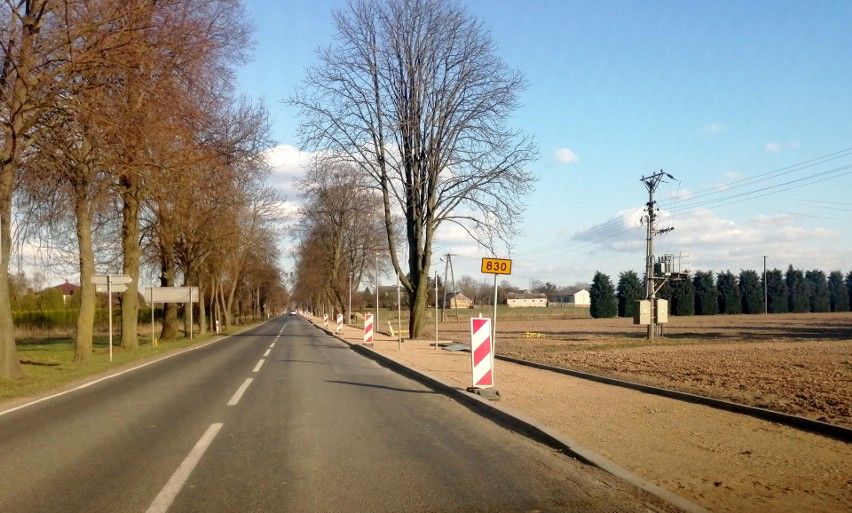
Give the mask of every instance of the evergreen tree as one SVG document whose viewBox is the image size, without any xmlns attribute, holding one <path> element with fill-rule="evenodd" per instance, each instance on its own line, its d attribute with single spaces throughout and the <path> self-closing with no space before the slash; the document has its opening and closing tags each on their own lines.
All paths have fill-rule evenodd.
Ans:
<svg viewBox="0 0 852 513">
<path fill-rule="evenodd" d="M 591 299 L 590 312 L 592 318 L 607 318 L 616 317 L 618 311 L 614 288 L 609 277 L 601 272 L 597 272 L 594 276 L 590 291 L 590 301 Z"/>
<path fill-rule="evenodd" d="M 718 294 L 718 309 L 719 313 L 728 314 L 738 314 L 742 312 L 742 300 L 741 293 L 736 276 L 729 271 L 718 273 L 716 286 Z"/>
<path fill-rule="evenodd" d="M 752 270 L 741 270 L 739 277 L 739 286 L 741 297 L 742 312 L 748 314 L 764 313 L 764 293 L 760 278 L 756 272 Z"/>
<path fill-rule="evenodd" d="M 717 292 L 714 280 L 714 275 L 712 271 L 705 272 L 698 270 L 693 278 L 695 304 L 694 311 L 696 315 L 713 315 L 718 313 L 718 307 Z"/>
<path fill-rule="evenodd" d="M 688 278 L 683 280 L 674 280 L 670 282 L 670 311 L 672 315 L 681 316 L 687 316 L 694 315 L 695 293 L 695 288 L 692 281 Z"/>
<path fill-rule="evenodd" d="M 808 284 L 809 292 L 809 303 L 811 312 L 829 312 L 831 309 L 829 292 L 827 278 L 824 272 L 820 270 L 812 270 L 805 273 L 805 278 Z"/>
<path fill-rule="evenodd" d="M 788 299 L 788 311 L 795 313 L 805 313 L 810 311 L 810 283 L 805 279 L 803 271 L 799 269 L 794 269 L 791 263 L 785 274 L 785 282 L 787 287 Z"/>
<path fill-rule="evenodd" d="M 850 271 L 846 276 L 846 285 L 849 295 L 849 302 L 851 306 L 852 304 L 852 271 Z"/>
<path fill-rule="evenodd" d="M 782 271 L 777 268 L 767 272 L 766 277 L 766 290 L 768 305 L 768 313 L 788 313 L 788 305 L 787 288 Z"/>
<path fill-rule="evenodd" d="M 633 317 L 636 306 L 636 301 L 644 298 L 646 294 L 642 282 L 635 271 L 631 270 L 619 274 L 619 280 L 617 285 L 618 313 L 619 317 Z"/>
<path fill-rule="evenodd" d="M 850 311 L 850 301 L 848 288 L 841 271 L 837 270 L 831 272 L 828 278 L 830 309 L 833 312 L 846 312 Z"/>
</svg>

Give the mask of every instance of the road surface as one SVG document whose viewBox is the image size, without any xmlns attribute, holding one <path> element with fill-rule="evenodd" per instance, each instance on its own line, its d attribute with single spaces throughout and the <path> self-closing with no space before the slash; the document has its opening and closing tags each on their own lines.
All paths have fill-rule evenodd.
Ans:
<svg viewBox="0 0 852 513">
<path fill-rule="evenodd" d="M 592 467 L 586 466 L 481 418 L 453 400 L 376 364 L 297 316 L 276 318 L 254 329 L 141 367 L 17 410 L 0 413 L 0 512 L 334 512 L 671 511 L 667 506 Z"/>
</svg>

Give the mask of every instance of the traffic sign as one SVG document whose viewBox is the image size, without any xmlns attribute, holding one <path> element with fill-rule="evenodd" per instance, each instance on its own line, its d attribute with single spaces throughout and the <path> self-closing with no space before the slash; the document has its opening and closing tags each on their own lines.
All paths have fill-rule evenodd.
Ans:
<svg viewBox="0 0 852 513">
<path fill-rule="evenodd" d="M 127 291 L 127 285 L 123 284 L 116 284 L 114 283 L 109 285 L 105 284 L 95 284 L 96 292 L 108 292 L 119 293 Z"/>
<path fill-rule="evenodd" d="M 483 258 L 481 265 L 481 272 L 491 274 L 503 274 L 507 275 L 511 274 L 511 267 L 512 261 L 509 259 L 487 258 Z"/>
<path fill-rule="evenodd" d="M 110 284 L 114 285 L 119 284 L 129 284 L 132 280 L 131 276 L 123 274 L 118 275 L 93 275 L 91 279 L 91 283 L 98 285 L 105 285 Z"/>
</svg>

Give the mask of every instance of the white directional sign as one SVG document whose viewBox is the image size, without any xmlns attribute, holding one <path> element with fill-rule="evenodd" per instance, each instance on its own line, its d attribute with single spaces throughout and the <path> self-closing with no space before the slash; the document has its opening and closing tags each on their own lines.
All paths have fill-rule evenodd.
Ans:
<svg viewBox="0 0 852 513">
<path fill-rule="evenodd" d="M 121 274 L 119 275 L 96 275 L 92 276 L 91 281 L 93 284 L 100 285 L 106 285 L 110 284 L 114 285 L 119 284 L 128 284 L 132 282 L 132 278 L 128 275 Z"/>
<path fill-rule="evenodd" d="M 95 284 L 96 288 L 96 292 L 110 292 L 119 293 L 124 292 L 128 289 L 126 284 L 117 284 L 113 283 L 111 284 Z"/>
<path fill-rule="evenodd" d="M 96 291 L 109 293 L 116 292 L 123 292 L 127 290 L 127 284 L 133 281 L 129 275 L 95 275 L 91 277 L 91 282 L 96 285 Z M 109 353 L 110 363 L 113 359 L 112 344 L 112 333 L 113 329 L 112 322 L 112 297 L 108 302 L 109 334 Z"/>
<path fill-rule="evenodd" d="M 144 291 L 143 296 L 147 304 L 156 303 L 195 303 L 199 302 L 199 287 L 146 287 Z"/>
</svg>

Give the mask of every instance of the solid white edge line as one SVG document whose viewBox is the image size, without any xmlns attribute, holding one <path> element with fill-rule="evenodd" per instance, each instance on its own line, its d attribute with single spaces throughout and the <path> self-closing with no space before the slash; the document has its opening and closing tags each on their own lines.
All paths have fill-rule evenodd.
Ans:
<svg viewBox="0 0 852 513">
<path fill-rule="evenodd" d="M 83 389 L 96 384 L 142 368 L 185 353 L 196 350 L 225 339 L 229 337 L 223 337 L 223 338 L 211 341 L 204 344 L 187 349 L 169 354 L 162 357 L 136 366 L 83 384 L 68 390 L 47 396 L 0 412 L 0 416 L 64 395 Z"/>
<path fill-rule="evenodd" d="M 142 364 L 109 375 L 80 385 L 76 387 L 31 401 L 5 410 L 0 411 L 0 416 L 35 405 L 42 402 L 74 392 L 96 384 L 142 368 L 188 352 L 203 348 L 223 340 L 229 339 L 232 335 L 228 335 L 193 347 L 171 353 Z"/>
<path fill-rule="evenodd" d="M 199 440 L 160 492 L 145 513 L 163 513 L 167 512 L 170 506 L 180 491 L 201 458 L 216 436 L 223 425 L 222 423 L 213 423 L 207 430 Z"/>
<path fill-rule="evenodd" d="M 244 382 L 231 398 L 227 404 L 229 406 L 233 406 L 237 404 L 246 390 L 253 380 L 253 378 L 247 378 Z"/>
<path fill-rule="evenodd" d="M 256 365 L 252 372 L 255 373 L 259 372 L 260 368 L 261 368 L 265 361 L 264 359 L 260 359 Z"/>
</svg>

